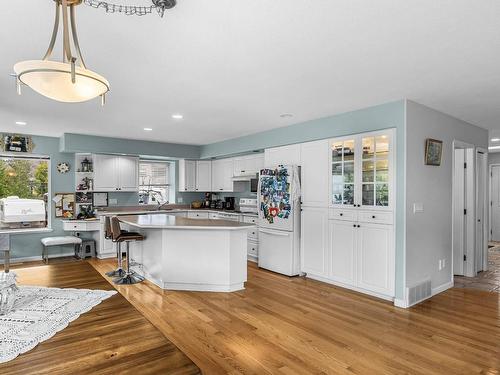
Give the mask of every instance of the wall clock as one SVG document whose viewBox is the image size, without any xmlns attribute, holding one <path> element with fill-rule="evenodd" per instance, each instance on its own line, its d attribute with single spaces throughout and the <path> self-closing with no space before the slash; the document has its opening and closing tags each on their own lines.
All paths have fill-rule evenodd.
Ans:
<svg viewBox="0 0 500 375">
<path fill-rule="evenodd" d="M 62 163 L 58 163 L 57 168 L 57 170 L 58 172 L 63 174 L 69 172 L 70 168 L 69 164 L 65 162 L 60 162 Z"/>
</svg>

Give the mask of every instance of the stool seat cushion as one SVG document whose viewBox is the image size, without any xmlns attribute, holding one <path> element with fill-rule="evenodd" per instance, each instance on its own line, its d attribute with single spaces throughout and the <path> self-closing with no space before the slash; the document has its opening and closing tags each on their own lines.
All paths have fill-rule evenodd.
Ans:
<svg viewBox="0 0 500 375">
<path fill-rule="evenodd" d="M 71 244 L 80 244 L 82 243 L 82 239 L 74 236 L 61 236 L 59 237 L 46 237 L 41 239 L 42 244 L 45 246 L 70 245 Z"/>
<path fill-rule="evenodd" d="M 121 242 L 129 240 L 141 241 L 144 240 L 144 236 L 138 233 L 132 232 L 124 232 L 122 231 L 120 235 L 117 237 L 115 241 L 117 242 Z"/>
</svg>

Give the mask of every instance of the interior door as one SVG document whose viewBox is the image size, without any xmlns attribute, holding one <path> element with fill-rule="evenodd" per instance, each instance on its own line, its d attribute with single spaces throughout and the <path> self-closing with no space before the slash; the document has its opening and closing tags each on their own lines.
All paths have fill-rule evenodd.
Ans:
<svg viewBox="0 0 500 375">
<path fill-rule="evenodd" d="M 492 166 L 491 187 L 491 241 L 500 241 L 500 166 Z"/>
<path fill-rule="evenodd" d="M 119 165 L 119 189 L 122 191 L 138 191 L 138 158 L 134 157 L 120 156 L 118 161 Z"/>
<path fill-rule="evenodd" d="M 331 278 L 335 281 L 341 282 L 350 285 L 356 285 L 356 237 L 357 231 L 356 224 L 350 221 L 330 220 L 330 238 L 329 242 L 330 246 Z"/>
<path fill-rule="evenodd" d="M 465 163 L 465 149 L 454 149 L 454 164 L 453 201 L 454 210 L 453 217 L 453 271 L 455 275 L 464 275 L 464 260 L 466 241 L 465 218 L 464 212 L 466 205 L 466 195 L 465 188 L 466 184 L 464 163 Z"/>
<path fill-rule="evenodd" d="M 487 246 L 485 234 L 485 212 L 487 209 L 485 203 L 487 199 L 486 185 L 487 169 L 487 157 L 485 153 L 478 150 L 476 153 L 476 237 L 476 248 L 475 255 L 476 253 L 475 271 L 476 273 L 484 270 L 485 259 L 484 258 L 487 253 Z"/>
</svg>

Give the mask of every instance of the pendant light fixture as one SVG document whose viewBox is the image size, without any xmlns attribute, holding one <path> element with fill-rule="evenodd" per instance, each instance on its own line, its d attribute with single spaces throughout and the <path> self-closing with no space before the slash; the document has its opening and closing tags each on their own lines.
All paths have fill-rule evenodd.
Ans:
<svg viewBox="0 0 500 375">
<path fill-rule="evenodd" d="M 55 21 L 52 36 L 46 53 L 42 60 L 30 60 L 20 62 L 14 65 L 14 70 L 17 76 L 17 84 L 18 94 L 21 94 L 21 84 L 25 84 L 40 94 L 54 100 L 62 102 L 82 102 L 101 97 L 101 104 L 105 104 L 105 95 L 110 89 L 108 81 L 100 75 L 86 68 L 81 52 L 76 31 L 75 12 L 75 7 L 81 4 L 83 0 L 50 0 L 55 2 Z M 61 14 L 63 27 L 63 56 L 62 61 L 56 61 L 50 60 L 57 37 Z M 76 53 L 74 57 L 72 50 Z"/>
</svg>

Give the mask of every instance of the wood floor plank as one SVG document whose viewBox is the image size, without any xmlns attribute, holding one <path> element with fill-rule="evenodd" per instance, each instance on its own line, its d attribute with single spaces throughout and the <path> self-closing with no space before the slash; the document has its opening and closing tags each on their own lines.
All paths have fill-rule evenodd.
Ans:
<svg viewBox="0 0 500 375">
<path fill-rule="evenodd" d="M 200 372 L 196 365 L 133 307 L 122 295 L 118 294 L 104 301 L 88 312 L 83 314 L 66 328 L 28 352 L 9 362 L 0 365 L 0 374 L 4 375 L 17 374 L 21 375 L 36 374 L 156 374 L 199 374 Z M 95 269 L 86 262 L 70 262 L 44 266 L 16 269 L 19 284 L 67 288 L 79 288 L 109 290 L 114 289 Z"/>
<path fill-rule="evenodd" d="M 438 374 L 500 374 L 500 294 L 468 289 L 452 289 L 410 309 L 400 309 L 387 302 L 323 283 L 298 277 L 290 278 L 259 269 L 250 262 L 246 290 L 234 293 L 209 293 L 164 291 L 147 282 L 132 286 L 121 286 L 117 288 L 139 311 L 196 363 L 205 374 Z M 113 268 L 114 262 L 94 260 L 90 263 L 101 273 Z"/>
</svg>

